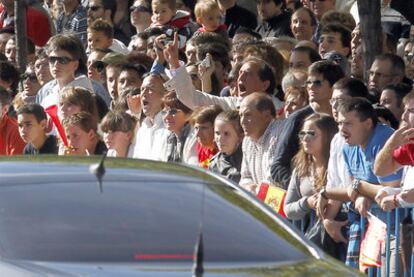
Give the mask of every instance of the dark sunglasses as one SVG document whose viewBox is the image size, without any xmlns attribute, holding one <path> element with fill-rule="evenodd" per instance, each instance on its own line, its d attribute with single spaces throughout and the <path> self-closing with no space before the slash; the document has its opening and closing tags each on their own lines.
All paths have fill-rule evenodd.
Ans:
<svg viewBox="0 0 414 277">
<path fill-rule="evenodd" d="M 140 5 L 136 6 L 131 6 L 130 8 L 130 12 L 143 12 L 152 13 L 151 9 L 147 7 Z"/>
<path fill-rule="evenodd" d="M 60 65 L 61 64 L 65 65 L 71 62 L 72 61 L 74 61 L 74 59 L 67 57 L 50 56 L 48 58 L 48 62 L 51 64 L 55 64 L 57 61 Z"/>
<path fill-rule="evenodd" d="M 93 62 L 91 66 L 96 69 L 99 73 L 103 72 L 103 71 L 105 68 L 105 63 L 101 61 L 97 61 Z"/>
<path fill-rule="evenodd" d="M 306 135 L 312 140 L 316 138 L 316 134 L 315 131 L 300 131 L 298 135 L 300 140 L 303 140 L 304 139 Z"/>
<path fill-rule="evenodd" d="M 33 82 L 38 81 L 37 78 L 37 76 L 33 73 L 31 74 L 25 73 L 21 75 L 21 80 L 29 80 Z"/>
<path fill-rule="evenodd" d="M 103 6 L 88 6 L 87 9 L 92 11 L 95 12 Z"/>
<path fill-rule="evenodd" d="M 306 84 L 309 86 L 313 85 L 317 86 L 321 86 L 323 81 L 324 80 L 316 80 L 312 81 L 308 80 L 307 82 L 306 80 Z"/>
</svg>

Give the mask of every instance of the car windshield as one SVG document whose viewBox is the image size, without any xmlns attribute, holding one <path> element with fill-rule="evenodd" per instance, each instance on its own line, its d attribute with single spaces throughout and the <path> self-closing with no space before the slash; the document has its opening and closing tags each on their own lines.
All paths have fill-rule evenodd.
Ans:
<svg viewBox="0 0 414 277">
<path fill-rule="evenodd" d="M 76 166 L 65 168 L 65 175 L 53 174 L 53 168 L 47 177 L 42 178 L 31 175 L 16 180 L 11 177 L 4 179 L 0 187 L 0 254 L 3 258 L 40 261 L 93 262 L 191 261 L 202 221 L 205 254 L 205 260 L 213 262 L 283 262 L 307 259 L 311 254 L 285 230 L 254 205 L 236 192 L 233 188 L 220 184 L 204 184 L 203 180 L 192 178 L 159 177 L 155 174 L 146 175 L 142 170 L 108 169 L 103 182 L 103 193 L 99 191 L 96 179 L 87 172 L 72 170 Z"/>
</svg>

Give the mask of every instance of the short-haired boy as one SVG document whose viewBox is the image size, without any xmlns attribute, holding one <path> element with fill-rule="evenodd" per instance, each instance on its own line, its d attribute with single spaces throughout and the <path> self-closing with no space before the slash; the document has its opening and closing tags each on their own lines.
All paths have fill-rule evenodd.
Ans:
<svg viewBox="0 0 414 277">
<path fill-rule="evenodd" d="M 97 130 L 98 125 L 95 117 L 89 113 L 85 112 L 81 112 L 68 117 L 64 119 L 62 123 L 69 145 L 65 150 L 65 155 L 98 155 L 102 154 L 107 151 L 107 149 L 103 141 L 101 141 L 98 135 Z"/>
<path fill-rule="evenodd" d="M 42 106 L 38 104 L 26 104 L 20 108 L 17 112 L 17 118 L 19 130 L 20 135 L 24 142 L 27 143 L 22 153 L 26 155 L 49 154 L 57 154 L 58 150 L 56 137 L 52 135 L 47 136 L 46 126 L 47 128 L 47 117 L 45 112 Z"/>
<path fill-rule="evenodd" d="M 109 22 L 103 19 L 98 19 L 94 20 L 90 25 L 87 30 L 88 52 L 92 51 L 90 50 L 100 49 L 104 50 L 109 49 L 115 52 L 124 54 L 128 54 L 130 52 L 125 45 L 120 41 L 114 38 L 114 30 L 113 25 Z"/>
</svg>

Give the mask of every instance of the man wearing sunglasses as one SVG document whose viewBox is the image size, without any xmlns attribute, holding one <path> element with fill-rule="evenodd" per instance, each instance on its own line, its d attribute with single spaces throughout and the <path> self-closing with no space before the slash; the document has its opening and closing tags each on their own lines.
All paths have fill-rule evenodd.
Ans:
<svg viewBox="0 0 414 277">
<path fill-rule="evenodd" d="M 291 163 L 291 159 L 297 152 L 299 148 L 298 134 L 303 120 L 309 115 L 315 112 L 319 112 L 331 114 L 331 109 L 330 100 L 332 96 L 333 86 L 336 82 L 345 76 L 340 66 L 329 61 L 323 60 L 314 63 L 309 67 L 308 74 L 308 78 L 306 82 L 309 100 L 309 105 L 297 111 L 289 116 L 280 135 L 275 152 L 275 158 L 271 169 L 274 182 L 279 183 L 281 187 L 287 188 L 289 184 L 290 178 L 292 172 Z"/>
</svg>

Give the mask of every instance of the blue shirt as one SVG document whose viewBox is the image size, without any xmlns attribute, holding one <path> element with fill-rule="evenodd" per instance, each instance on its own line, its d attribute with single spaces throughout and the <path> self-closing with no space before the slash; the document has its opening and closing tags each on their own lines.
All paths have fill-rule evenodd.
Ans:
<svg viewBox="0 0 414 277">
<path fill-rule="evenodd" d="M 371 135 L 365 149 L 362 149 L 361 146 L 352 146 L 345 144 L 343 148 L 343 152 L 345 161 L 345 165 L 351 177 L 369 182 L 375 184 L 379 184 L 382 182 L 388 182 L 401 179 L 402 175 L 402 169 L 390 175 L 383 177 L 376 176 L 373 171 L 373 164 L 378 153 L 383 147 L 385 143 L 395 130 L 384 124 L 378 123 Z M 372 205 L 370 211 L 381 220 L 386 223 L 387 213 L 376 205 Z M 392 213 L 391 216 L 391 225 L 390 227 L 392 233 L 395 226 L 394 213 Z M 356 217 L 350 220 L 351 222 L 355 221 L 359 221 L 359 217 Z"/>
<path fill-rule="evenodd" d="M 382 182 L 391 182 L 402 178 L 402 169 L 390 175 L 383 177 L 376 176 L 373 171 L 373 165 L 377 154 L 383 147 L 385 143 L 395 130 L 382 123 L 378 123 L 375 128 L 370 137 L 365 149 L 358 145 L 356 146 L 351 146 L 347 144 L 344 145 L 343 150 L 346 168 L 351 177 L 369 182 L 375 184 L 379 184 Z"/>
</svg>

